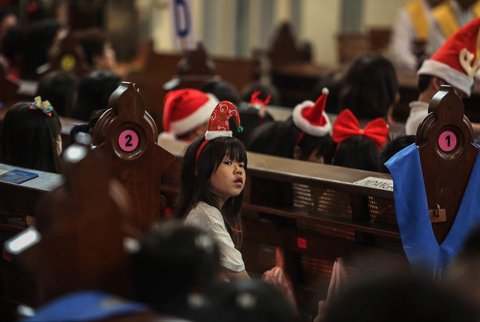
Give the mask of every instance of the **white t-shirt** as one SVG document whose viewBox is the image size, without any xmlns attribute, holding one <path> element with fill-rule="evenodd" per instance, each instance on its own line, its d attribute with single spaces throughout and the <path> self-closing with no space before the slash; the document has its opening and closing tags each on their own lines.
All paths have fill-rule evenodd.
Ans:
<svg viewBox="0 0 480 322">
<path fill-rule="evenodd" d="M 414 101 L 409 104 L 410 110 L 409 115 L 405 124 L 405 131 L 406 135 L 416 135 L 417 129 L 418 127 L 428 114 L 428 110 L 429 104 L 425 102 L 418 101 Z"/>
<path fill-rule="evenodd" d="M 245 266 L 240 251 L 235 248 L 233 241 L 226 228 L 223 217 L 219 210 L 215 207 L 211 206 L 204 202 L 199 202 L 188 214 L 185 220 L 185 223 L 191 224 L 202 228 L 211 234 L 220 246 L 220 257 L 221 265 L 226 268 L 233 271 L 238 272 L 245 270 Z"/>
</svg>

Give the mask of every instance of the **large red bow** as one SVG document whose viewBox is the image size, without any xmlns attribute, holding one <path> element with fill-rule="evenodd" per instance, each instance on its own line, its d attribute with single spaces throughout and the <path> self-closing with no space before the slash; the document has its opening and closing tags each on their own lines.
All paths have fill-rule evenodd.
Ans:
<svg viewBox="0 0 480 322">
<path fill-rule="evenodd" d="M 349 109 L 345 109 L 337 117 L 333 126 L 333 136 L 332 134 L 333 141 L 337 144 L 355 135 L 362 135 L 367 137 L 374 141 L 379 149 L 388 141 L 389 132 L 387 122 L 381 118 L 377 118 L 371 121 L 362 130 L 359 126 L 359 121 Z"/>
</svg>

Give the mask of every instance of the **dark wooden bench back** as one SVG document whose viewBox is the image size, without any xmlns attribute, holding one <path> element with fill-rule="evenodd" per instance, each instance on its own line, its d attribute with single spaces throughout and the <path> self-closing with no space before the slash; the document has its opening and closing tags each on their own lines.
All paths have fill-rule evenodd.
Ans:
<svg viewBox="0 0 480 322">
<path fill-rule="evenodd" d="M 432 99 L 429 108 L 430 113 L 417 129 L 416 143 L 419 147 L 420 156 L 429 209 L 432 217 L 434 233 L 438 241 L 442 242 L 448 233 L 454 221 L 477 156 L 478 148 L 473 141 L 472 127 L 468 119 L 464 114 L 464 107 L 462 101 L 455 93 L 453 87 L 444 85 Z"/>
<path fill-rule="evenodd" d="M 96 147 L 94 152 L 106 155 L 115 176 L 128 190 L 132 199 L 136 226 L 142 230 L 147 230 L 154 221 L 160 218 L 163 209 L 168 203 L 160 188 L 162 182 L 176 179 L 170 177 L 177 175 L 175 157 L 167 152 L 156 143 L 158 134 L 155 123 L 144 107 L 142 99 L 134 83 L 123 82 L 112 95 L 109 101 L 109 108 L 99 119 L 93 131 L 93 142 Z"/>
</svg>

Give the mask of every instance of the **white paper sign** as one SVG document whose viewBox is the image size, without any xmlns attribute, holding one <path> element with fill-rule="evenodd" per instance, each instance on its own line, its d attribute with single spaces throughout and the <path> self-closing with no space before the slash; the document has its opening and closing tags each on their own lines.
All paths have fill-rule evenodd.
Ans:
<svg viewBox="0 0 480 322">
<path fill-rule="evenodd" d="M 367 177 L 353 183 L 356 185 L 358 185 L 366 187 L 370 187 L 389 191 L 393 191 L 393 181 L 392 179 L 388 179 L 373 177 Z"/>
</svg>

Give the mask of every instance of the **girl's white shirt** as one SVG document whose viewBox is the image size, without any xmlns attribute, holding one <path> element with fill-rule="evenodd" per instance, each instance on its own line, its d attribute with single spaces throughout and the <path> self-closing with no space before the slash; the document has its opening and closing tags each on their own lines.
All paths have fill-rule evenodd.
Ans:
<svg viewBox="0 0 480 322">
<path fill-rule="evenodd" d="M 220 246 L 220 260 L 223 267 L 236 272 L 240 272 L 245 270 L 245 265 L 240 251 L 235 248 L 233 241 L 226 228 L 222 213 L 215 207 L 211 206 L 204 202 L 199 202 L 188 214 L 184 222 L 190 224 L 200 227 L 210 233 Z"/>
</svg>

